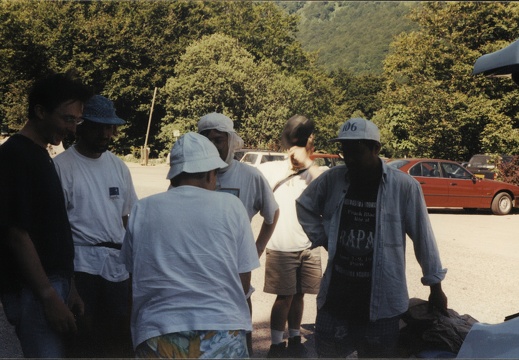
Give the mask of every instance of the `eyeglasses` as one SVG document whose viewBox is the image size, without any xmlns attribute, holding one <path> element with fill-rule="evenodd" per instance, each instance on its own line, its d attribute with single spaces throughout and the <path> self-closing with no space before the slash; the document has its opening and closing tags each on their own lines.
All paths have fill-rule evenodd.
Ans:
<svg viewBox="0 0 519 360">
<path fill-rule="evenodd" d="M 76 117 L 71 115 L 60 115 L 63 121 L 69 124 L 74 124 L 79 125 L 83 123 L 84 121 L 84 119 L 80 117 Z"/>
</svg>

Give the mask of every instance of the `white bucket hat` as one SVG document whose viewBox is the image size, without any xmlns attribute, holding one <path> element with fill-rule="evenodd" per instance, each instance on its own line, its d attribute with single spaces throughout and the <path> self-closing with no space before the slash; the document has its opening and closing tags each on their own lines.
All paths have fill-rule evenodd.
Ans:
<svg viewBox="0 0 519 360">
<path fill-rule="evenodd" d="M 226 163 L 230 165 L 234 157 L 234 152 L 239 149 L 243 148 L 244 142 L 242 138 L 235 132 L 234 128 L 234 124 L 232 120 L 228 117 L 220 113 L 213 112 L 205 115 L 201 117 L 197 124 L 198 129 L 198 133 L 208 130 L 214 129 L 219 131 L 228 133 L 228 137 L 229 151 L 225 160 Z"/>
<path fill-rule="evenodd" d="M 206 137 L 193 132 L 189 132 L 179 138 L 175 143 L 170 152 L 170 169 L 167 175 L 167 179 L 171 179 L 183 172 L 190 173 L 194 173 L 205 172 L 226 167 L 228 165 L 222 161 L 216 148 Z"/>
<path fill-rule="evenodd" d="M 372 122 L 368 120 L 361 118 L 351 118 L 344 123 L 339 129 L 339 133 L 338 137 L 330 140 L 330 141 L 334 141 L 355 140 L 372 140 L 376 141 L 380 143 L 380 133 L 378 127 Z"/>
</svg>

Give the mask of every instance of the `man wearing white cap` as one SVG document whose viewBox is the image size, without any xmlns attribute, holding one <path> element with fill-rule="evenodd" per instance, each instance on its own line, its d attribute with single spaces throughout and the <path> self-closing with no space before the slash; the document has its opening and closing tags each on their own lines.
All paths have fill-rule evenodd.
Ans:
<svg viewBox="0 0 519 360">
<path fill-rule="evenodd" d="M 250 221 L 259 212 L 264 219 L 259 233 L 256 240 L 256 246 L 258 257 L 262 255 L 268 242 L 274 231 L 279 214 L 279 207 L 275 199 L 271 188 L 261 172 L 255 168 L 234 159 L 234 152 L 243 146 L 243 141 L 234 130 L 233 121 L 228 117 L 222 114 L 214 112 L 201 117 L 198 123 L 198 132 L 206 137 L 216 146 L 222 160 L 229 164 L 226 168 L 219 170 L 217 176 L 217 190 L 231 193 L 239 197 L 246 209 Z M 249 306 L 252 313 L 252 305 L 250 297 L 254 289 L 252 286 L 247 296 Z M 252 335 L 248 333 L 248 340 L 249 352 L 252 352 Z"/>
<path fill-rule="evenodd" d="M 129 303 L 130 289 L 129 275 L 124 266 L 117 261 L 124 236 L 126 224 L 131 208 L 137 200 L 130 172 L 125 163 L 107 149 L 116 131 L 116 127 L 126 122 L 117 116 L 113 102 L 102 95 L 95 95 L 85 105 L 82 117 L 84 121 L 77 128 L 77 140 L 76 144 L 57 156 L 54 161 L 63 189 L 67 211 L 72 230 L 75 251 L 74 268 L 74 282 L 78 293 L 84 304 L 84 308 L 77 311 L 78 334 L 69 345 L 70 357 L 128 357 L 132 355 L 131 338 L 129 325 L 130 307 Z"/>
<path fill-rule="evenodd" d="M 132 276 L 133 291 L 132 336 L 137 357 L 236 358 L 248 357 L 245 333 L 253 328 L 245 295 L 250 285 L 251 271 L 260 266 L 249 221 L 242 203 L 233 195 L 215 191 L 217 171 L 228 165 L 221 159 L 215 146 L 204 136 L 194 133 L 187 133 L 178 139 L 170 153 L 170 168 L 167 177 L 172 182 L 169 191 L 139 200 L 132 210 L 120 258 Z"/>
<path fill-rule="evenodd" d="M 399 318 L 408 308 L 408 296 L 405 272 L 406 233 L 414 243 L 415 255 L 423 271 L 422 283 L 430 288 L 429 304 L 445 312 L 447 308 L 447 299 L 440 285 L 447 271 L 442 266 L 420 185 L 415 179 L 399 170 L 386 165 L 378 156 L 381 147 L 379 130 L 373 122 L 360 118 L 351 118 L 340 127 L 339 136 L 331 141 L 340 142 L 346 165 L 332 168 L 313 181 L 298 199 L 296 204 L 299 222 L 312 242 L 314 247 L 323 246 L 328 250 L 328 262 L 317 299 L 318 309 L 316 323 L 316 350 L 320 357 L 344 357 L 356 351 L 359 357 L 395 357 L 399 331 Z"/>
</svg>

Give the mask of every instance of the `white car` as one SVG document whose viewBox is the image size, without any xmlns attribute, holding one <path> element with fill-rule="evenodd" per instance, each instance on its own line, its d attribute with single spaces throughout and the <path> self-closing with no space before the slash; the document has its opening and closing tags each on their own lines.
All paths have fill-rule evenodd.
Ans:
<svg viewBox="0 0 519 360">
<path fill-rule="evenodd" d="M 240 161 L 241 162 L 256 167 L 261 164 L 272 161 L 279 161 L 286 160 L 288 156 L 286 153 L 277 152 L 263 151 L 247 151 L 243 156 Z"/>
</svg>

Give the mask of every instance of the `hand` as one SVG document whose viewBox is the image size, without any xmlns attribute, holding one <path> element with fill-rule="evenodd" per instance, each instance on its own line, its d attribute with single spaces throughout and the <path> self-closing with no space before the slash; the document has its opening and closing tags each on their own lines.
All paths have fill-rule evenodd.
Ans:
<svg viewBox="0 0 519 360">
<path fill-rule="evenodd" d="M 441 283 L 437 283 L 439 284 L 432 285 L 430 288 L 431 291 L 429 297 L 429 304 L 430 310 L 436 309 L 446 316 L 449 317 L 447 309 L 447 302 L 448 304 L 447 298 L 443 291 L 441 287 Z"/>
<path fill-rule="evenodd" d="M 312 160 L 311 160 L 309 155 L 310 155 L 306 148 L 304 147 L 303 147 L 294 146 L 289 149 L 288 154 L 292 164 L 295 169 L 301 169 L 310 167 L 312 164 Z"/>
<path fill-rule="evenodd" d="M 68 299 L 67 303 L 69 308 L 72 312 L 76 318 L 84 315 L 84 311 L 85 307 L 84 303 L 77 290 L 74 279 L 72 279 L 71 284 L 71 288 Z"/>
<path fill-rule="evenodd" d="M 57 293 L 53 288 L 49 288 L 42 300 L 45 316 L 51 328 L 60 333 L 77 333 L 77 328 L 74 316 L 67 306 Z"/>
</svg>

